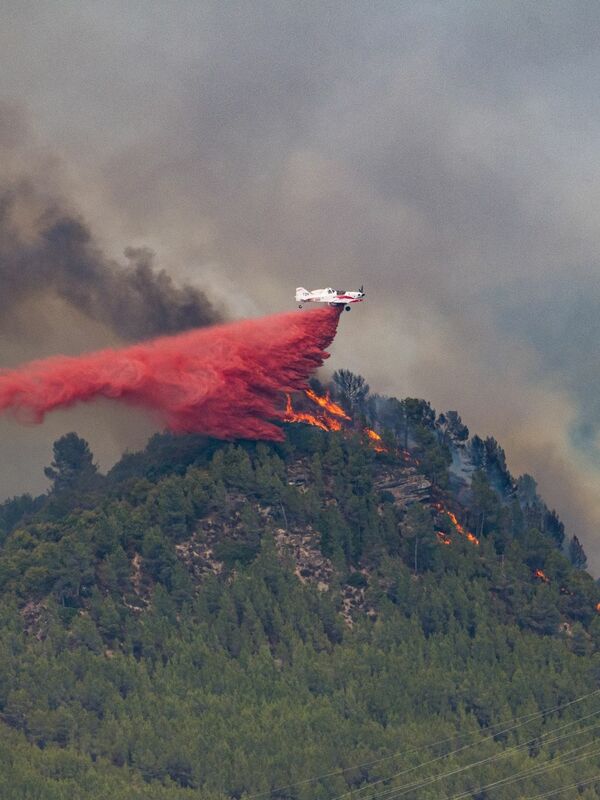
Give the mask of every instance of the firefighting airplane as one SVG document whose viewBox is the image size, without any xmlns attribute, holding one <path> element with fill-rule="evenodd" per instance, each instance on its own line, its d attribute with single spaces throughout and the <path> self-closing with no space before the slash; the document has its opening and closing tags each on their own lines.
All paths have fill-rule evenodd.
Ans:
<svg viewBox="0 0 600 800">
<path fill-rule="evenodd" d="M 346 312 L 351 310 L 351 304 L 355 303 L 362 302 L 366 295 L 362 285 L 359 291 L 334 290 L 333 288 L 320 289 L 309 291 L 302 287 L 297 287 L 295 298 L 299 304 L 299 308 L 303 308 L 303 303 L 313 302 L 318 303 L 327 303 L 333 306 L 340 305 L 344 305 Z"/>
</svg>

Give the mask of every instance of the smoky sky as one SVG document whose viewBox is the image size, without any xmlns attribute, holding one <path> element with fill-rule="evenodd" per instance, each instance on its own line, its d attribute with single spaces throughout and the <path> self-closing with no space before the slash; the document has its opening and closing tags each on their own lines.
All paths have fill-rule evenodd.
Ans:
<svg viewBox="0 0 600 800">
<path fill-rule="evenodd" d="M 221 306 L 211 303 L 202 289 L 173 278 L 156 264 L 155 254 L 145 246 L 127 246 L 119 259 L 107 256 L 65 187 L 54 156 L 36 146 L 27 115 L 18 103 L 0 102 L 0 366 L 9 367 L 31 359 L 58 353 L 71 353 L 211 325 L 222 320 Z M 107 466 L 129 447 L 140 447 L 156 425 L 148 417 L 101 403 L 66 414 L 60 414 L 41 430 L 18 428 L 5 419 L 0 421 L 0 438 L 3 456 L 0 477 L 1 496 L 44 489 L 41 467 L 46 463 L 53 439 L 74 427 L 89 437 L 101 462 Z"/>
<path fill-rule="evenodd" d="M 238 316 L 291 308 L 296 285 L 366 286 L 368 302 L 343 319 L 330 364 L 361 371 L 377 391 L 427 397 L 438 409 L 457 408 L 473 431 L 500 439 L 514 473 L 527 470 L 537 476 L 548 504 L 556 506 L 571 532 L 584 539 L 596 566 L 600 565 L 600 545 L 594 539 L 599 521 L 598 391 L 600 206 L 600 97 L 596 88 L 600 65 L 600 6 L 594 2 L 359 2 L 137 2 L 57 2 L 50 4 L 7 2 L 0 34 L 0 97 L 12 107 L 13 123 L 0 126 L 0 147 L 19 149 L 26 127 L 36 157 L 18 161 L 39 193 L 49 172 L 69 199 L 69 215 L 94 238 L 77 246 L 126 271 L 126 297 L 138 269 L 149 269 L 154 282 L 173 280 L 167 295 L 186 282 Z M 71 307 L 104 308 L 102 293 L 74 297 L 59 273 L 51 285 Z M 143 248 L 150 248 L 166 274 L 159 281 Z"/>
<path fill-rule="evenodd" d="M 24 207 L 37 205 L 33 186 L 23 180 L 18 185 L 5 189 L 0 196 L 0 328 L 11 323 L 20 306 L 32 297 L 54 294 L 93 320 L 104 323 L 120 337 L 129 340 L 137 340 L 161 334 L 168 334 L 215 323 L 220 317 L 202 291 L 190 286 L 178 287 L 164 270 L 155 270 L 153 253 L 149 249 L 128 247 L 125 251 L 126 264 L 121 265 L 106 258 L 94 241 L 90 230 L 82 220 L 62 209 L 57 201 L 36 211 L 33 217 L 29 216 L 27 230 L 20 231 L 19 218 Z"/>
</svg>

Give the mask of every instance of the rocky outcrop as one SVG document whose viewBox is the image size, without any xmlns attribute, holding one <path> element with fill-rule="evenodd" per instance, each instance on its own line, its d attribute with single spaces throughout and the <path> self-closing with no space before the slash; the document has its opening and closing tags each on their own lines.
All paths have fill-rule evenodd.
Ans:
<svg viewBox="0 0 600 800">
<path fill-rule="evenodd" d="M 381 468 L 374 481 L 374 488 L 381 492 L 387 492 L 393 496 L 395 505 L 403 508 L 412 503 L 427 500 L 430 496 L 432 486 L 431 482 L 411 466 Z"/>
<path fill-rule="evenodd" d="M 331 561 L 321 554 L 319 534 L 309 526 L 306 530 L 289 531 L 280 528 L 275 531 L 275 539 L 278 551 L 283 558 L 290 559 L 294 565 L 294 572 L 301 582 L 311 584 L 321 591 L 329 590 L 333 574 L 333 567 Z"/>
</svg>

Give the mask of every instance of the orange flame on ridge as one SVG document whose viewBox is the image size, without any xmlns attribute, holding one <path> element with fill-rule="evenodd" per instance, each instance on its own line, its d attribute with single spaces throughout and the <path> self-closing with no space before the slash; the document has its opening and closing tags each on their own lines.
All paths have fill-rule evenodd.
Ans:
<svg viewBox="0 0 600 800">
<path fill-rule="evenodd" d="M 311 425 L 325 431 L 341 431 L 343 427 L 341 420 L 351 422 L 351 418 L 340 405 L 332 401 L 328 392 L 324 395 L 319 395 L 311 389 L 307 389 L 304 393 L 310 400 L 321 408 L 325 413 L 317 415 L 306 412 L 298 412 L 294 410 L 290 394 L 286 394 L 286 405 L 284 415 L 284 422 L 297 422 Z M 372 444 L 375 451 L 381 453 L 389 451 L 382 443 L 382 438 L 376 431 L 365 427 L 364 432 Z"/>
<path fill-rule="evenodd" d="M 305 391 L 305 395 L 316 404 L 331 414 L 332 414 L 348 421 L 351 419 L 345 412 L 340 405 L 332 401 L 330 398 L 329 392 L 327 392 L 325 396 L 320 396 L 310 389 Z"/>
<path fill-rule="evenodd" d="M 437 510 L 444 513 L 449 517 L 458 533 L 473 544 L 479 546 L 480 542 L 478 538 L 472 533 L 464 528 L 457 518 L 455 514 L 447 509 L 440 503 L 435 503 L 434 506 Z"/>
<path fill-rule="evenodd" d="M 318 416 L 305 412 L 298 412 L 294 411 L 290 394 L 286 394 L 286 406 L 284 414 L 284 422 L 300 422 L 312 425 L 326 431 L 341 431 L 343 427 L 340 418 L 349 422 L 351 419 L 340 406 L 331 400 L 328 392 L 323 396 L 317 395 L 313 390 L 309 389 L 304 392 L 309 399 L 325 411 L 340 419 L 336 419 L 324 415 Z M 459 522 L 455 514 L 444 507 L 442 503 L 438 502 L 432 506 L 449 517 L 458 533 L 476 546 L 480 545 L 479 539 Z M 363 432 L 372 443 L 376 452 L 390 452 L 383 444 L 381 435 L 369 428 L 364 428 Z M 436 536 L 441 545 L 448 546 L 452 544 L 452 538 L 442 531 L 435 531 Z M 420 460 L 414 458 L 408 451 L 398 449 L 397 454 L 402 456 L 405 461 L 411 461 L 418 465 Z M 533 574 L 535 578 L 549 584 L 550 580 L 541 569 L 536 569 Z M 573 595 L 567 588 L 561 587 L 560 592 L 564 594 Z M 600 614 L 600 601 L 595 606 L 596 613 Z"/>
<path fill-rule="evenodd" d="M 300 422 L 312 425 L 326 431 L 337 431 L 342 429 L 342 424 L 339 420 L 330 418 L 325 416 L 318 416 L 305 412 L 298 412 L 294 411 L 291 400 L 291 396 L 287 393 L 286 398 L 286 406 L 284 414 L 284 421 L 289 422 Z"/>
<path fill-rule="evenodd" d="M 375 431 L 369 428 L 365 428 L 364 431 L 368 439 L 375 443 L 374 446 L 374 450 L 377 452 L 388 452 L 388 450 L 382 443 L 382 437 Z"/>
</svg>

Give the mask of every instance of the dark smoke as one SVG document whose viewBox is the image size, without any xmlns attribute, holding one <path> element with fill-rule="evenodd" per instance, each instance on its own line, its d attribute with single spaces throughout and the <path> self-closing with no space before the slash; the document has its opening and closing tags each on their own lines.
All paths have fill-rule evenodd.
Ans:
<svg viewBox="0 0 600 800">
<path fill-rule="evenodd" d="M 51 293 L 66 301 L 93 320 L 106 324 L 123 339 L 133 341 L 209 325 L 220 321 L 221 316 L 202 292 L 188 285 L 177 287 L 164 270 L 155 270 L 152 251 L 130 248 L 124 252 L 129 264 L 123 266 L 109 259 L 94 242 L 88 227 L 77 216 L 65 211 L 58 202 L 42 204 L 31 184 L 22 182 L 0 194 L 0 328 L 8 311 L 13 312 L 20 304 L 33 297 Z M 33 219 L 28 218 L 25 230 L 21 219 L 24 207 L 31 218 L 32 209 L 38 209 Z"/>
<path fill-rule="evenodd" d="M 12 410 L 20 421 L 41 422 L 47 412 L 102 397 L 114 399 L 154 411 L 170 429 L 177 432 L 197 432 L 220 438 L 283 439 L 282 431 L 274 422 L 283 420 L 283 393 L 304 388 L 311 373 L 320 366 L 328 355 L 324 350 L 334 339 L 339 318 L 339 309 L 326 307 L 307 313 L 288 313 L 196 330 L 116 350 L 106 350 L 77 357 L 60 356 L 34 362 L 14 370 L 0 372 L 0 410 Z"/>
</svg>

